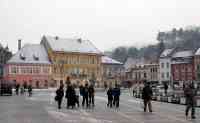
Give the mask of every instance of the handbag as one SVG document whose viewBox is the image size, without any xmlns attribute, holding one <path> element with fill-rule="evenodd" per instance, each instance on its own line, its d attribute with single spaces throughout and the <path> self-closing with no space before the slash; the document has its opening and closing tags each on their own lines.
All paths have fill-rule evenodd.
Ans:
<svg viewBox="0 0 200 123">
<path fill-rule="evenodd" d="M 56 101 L 58 101 L 58 96 L 56 95 L 54 99 Z"/>
</svg>

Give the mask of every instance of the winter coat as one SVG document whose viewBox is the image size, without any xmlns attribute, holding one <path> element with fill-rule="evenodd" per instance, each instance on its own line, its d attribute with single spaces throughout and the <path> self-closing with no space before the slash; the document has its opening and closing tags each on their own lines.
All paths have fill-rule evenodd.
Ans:
<svg viewBox="0 0 200 123">
<path fill-rule="evenodd" d="M 82 95 L 87 97 L 89 94 L 89 88 L 87 87 L 83 87 L 82 93 L 84 94 Z"/>
<path fill-rule="evenodd" d="M 89 95 L 90 96 L 94 96 L 95 91 L 94 88 L 95 87 L 89 87 L 88 91 Z"/>
<path fill-rule="evenodd" d="M 113 96 L 120 96 L 121 93 L 120 88 L 114 88 L 112 92 Z"/>
<path fill-rule="evenodd" d="M 62 99 L 64 95 L 64 90 L 62 89 L 57 89 L 56 92 L 56 98 L 55 96 L 56 99 L 54 100 L 62 100 Z"/>
<path fill-rule="evenodd" d="M 150 86 L 145 86 L 142 91 L 142 98 L 145 100 L 151 100 L 153 94 L 152 90 Z"/>
<path fill-rule="evenodd" d="M 107 94 L 109 100 L 112 100 L 113 98 L 112 89 L 108 89 Z"/>
<path fill-rule="evenodd" d="M 194 89 L 190 87 L 186 87 L 184 90 L 184 92 L 186 100 L 186 104 L 194 104 L 195 103 L 195 99 L 196 93 L 195 89 Z"/>
<path fill-rule="evenodd" d="M 68 102 L 68 106 L 72 106 L 76 104 L 75 103 L 76 96 L 74 88 L 70 86 L 70 87 L 67 88 L 65 97 L 66 97 Z"/>
</svg>

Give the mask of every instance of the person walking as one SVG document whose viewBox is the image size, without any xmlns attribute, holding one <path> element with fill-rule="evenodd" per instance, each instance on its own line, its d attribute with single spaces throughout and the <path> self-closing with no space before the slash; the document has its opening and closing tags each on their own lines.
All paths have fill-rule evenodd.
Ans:
<svg viewBox="0 0 200 123">
<path fill-rule="evenodd" d="M 30 98 L 32 95 L 32 86 L 31 83 L 28 87 L 28 92 Z"/>
<path fill-rule="evenodd" d="M 107 107 L 113 108 L 112 107 L 113 99 L 113 91 L 112 93 L 113 90 L 111 86 L 110 86 L 107 92 L 108 100 Z"/>
<path fill-rule="evenodd" d="M 152 106 L 151 101 L 153 93 L 151 87 L 150 88 L 150 83 L 145 81 L 144 85 L 145 83 L 145 85 L 142 91 L 142 98 L 144 102 L 144 111 L 145 113 L 148 105 L 149 112 L 152 112 Z"/>
<path fill-rule="evenodd" d="M 196 92 L 194 86 L 192 84 L 188 84 L 188 86 L 187 84 L 184 90 L 184 92 L 186 100 L 186 107 L 185 114 L 187 119 L 189 111 L 191 108 L 191 118 L 193 119 L 197 118 L 195 116 L 195 107 L 196 99 L 195 101 Z"/>
<path fill-rule="evenodd" d="M 66 91 L 67 104 L 67 108 L 69 108 L 71 105 L 72 109 L 73 109 L 75 105 L 75 97 L 76 99 L 75 91 L 72 85 L 70 84 L 69 84 Z"/>
<path fill-rule="evenodd" d="M 58 109 L 61 109 L 61 106 L 64 94 L 64 91 L 63 87 L 65 86 L 61 85 L 56 91 L 55 101 L 57 101 L 58 105 Z"/>
<path fill-rule="evenodd" d="M 16 83 L 15 90 L 17 96 L 19 94 L 19 90 L 20 86 L 21 85 L 17 84 Z"/>
<path fill-rule="evenodd" d="M 94 98 L 95 94 L 94 86 L 91 84 L 89 87 L 88 91 L 89 93 L 89 105 L 93 104 L 91 105 L 94 107 L 95 106 L 94 102 Z"/>
<path fill-rule="evenodd" d="M 24 87 L 22 86 L 20 86 L 20 94 L 23 95 L 24 95 Z"/>
<path fill-rule="evenodd" d="M 85 84 L 85 88 L 84 86 L 82 91 L 84 92 L 82 92 L 83 94 L 82 106 L 84 107 L 86 103 L 86 107 L 89 107 L 88 99 L 89 93 L 88 84 Z"/>
<path fill-rule="evenodd" d="M 76 98 L 75 99 L 75 106 L 76 104 L 79 108 L 80 105 L 79 102 L 79 91 L 80 91 L 78 87 L 77 86 L 75 87 L 74 85 L 75 90 L 75 94 Z"/>
<path fill-rule="evenodd" d="M 168 88 L 168 84 L 166 83 L 164 83 L 164 89 L 165 93 L 164 91 L 165 95 L 166 96 L 167 96 Z"/>
<path fill-rule="evenodd" d="M 114 98 L 113 105 L 117 108 L 119 108 L 119 103 L 121 91 L 120 90 L 119 85 L 116 84 L 115 87 L 112 92 Z"/>
</svg>

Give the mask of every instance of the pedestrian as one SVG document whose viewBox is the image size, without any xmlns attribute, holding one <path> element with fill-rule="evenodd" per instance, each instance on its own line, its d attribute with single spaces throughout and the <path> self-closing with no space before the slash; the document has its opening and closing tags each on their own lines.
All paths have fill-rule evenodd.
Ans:
<svg viewBox="0 0 200 123">
<path fill-rule="evenodd" d="M 93 108 L 95 106 L 94 101 L 95 92 L 93 84 L 92 83 L 89 87 L 88 91 L 89 93 L 89 105 L 91 106 L 92 104 Z"/>
<path fill-rule="evenodd" d="M 86 107 L 90 107 L 89 106 L 88 98 L 89 94 L 88 84 L 86 82 L 85 87 L 84 86 L 82 91 L 83 95 L 82 106 L 84 107 L 86 103 Z"/>
<path fill-rule="evenodd" d="M 185 114 L 187 119 L 190 108 L 191 110 L 191 118 L 193 119 L 197 118 L 195 116 L 195 107 L 196 99 L 195 101 L 196 91 L 193 85 L 191 84 L 187 84 L 186 86 L 185 84 L 184 95 L 185 93 L 186 103 L 186 107 Z"/>
<path fill-rule="evenodd" d="M 167 96 L 168 86 L 167 82 L 166 84 L 165 82 L 164 85 L 165 96 Z"/>
<path fill-rule="evenodd" d="M 79 88 L 77 86 L 73 88 L 75 88 L 75 97 L 76 95 L 75 101 L 75 105 L 77 105 L 79 107 L 80 106 L 79 101 Z"/>
<path fill-rule="evenodd" d="M 32 96 L 32 86 L 31 83 L 28 87 L 29 98 L 30 97 Z"/>
<path fill-rule="evenodd" d="M 67 98 L 67 107 L 68 109 L 71 105 L 72 109 L 75 107 L 75 97 L 76 99 L 75 91 L 72 85 L 70 83 L 67 88 L 65 97 Z"/>
<path fill-rule="evenodd" d="M 64 94 L 64 91 L 63 87 L 65 86 L 61 85 L 60 86 L 56 91 L 55 101 L 59 102 L 58 103 L 58 109 L 61 109 L 61 106 Z"/>
<path fill-rule="evenodd" d="M 113 105 L 117 108 L 119 108 L 119 103 L 121 91 L 120 90 L 119 85 L 116 84 L 115 87 L 112 92 L 114 98 L 113 103 Z"/>
<path fill-rule="evenodd" d="M 108 100 L 107 107 L 113 108 L 112 107 L 113 99 L 113 91 L 112 93 L 113 90 L 111 86 L 110 86 L 107 92 Z"/>
<path fill-rule="evenodd" d="M 20 94 L 23 95 L 24 93 L 24 87 L 22 86 L 20 86 Z"/>
<path fill-rule="evenodd" d="M 21 85 L 17 84 L 16 83 L 15 90 L 17 96 L 19 94 L 19 90 L 20 86 Z"/>
<path fill-rule="evenodd" d="M 144 80 L 144 84 L 145 84 L 143 89 L 142 92 L 142 98 L 144 102 L 144 111 L 145 113 L 148 105 L 149 112 L 152 112 L 152 106 L 151 101 L 153 93 L 151 87 L 150 88 L 150 83 L 145 81 Z"/>
</svg>

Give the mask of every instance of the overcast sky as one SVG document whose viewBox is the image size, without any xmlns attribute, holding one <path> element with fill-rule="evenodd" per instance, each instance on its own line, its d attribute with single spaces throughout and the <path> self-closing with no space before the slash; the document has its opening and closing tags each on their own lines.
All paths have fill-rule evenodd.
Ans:
<svg viewBox="0 0 200 123">
<path fill-rule="evenodd" d="M 4 46 L 8 44 L 9 48 L 13 51 L 17 51 L 17 41 L 20 37 L 23 43 L 39 43 L 43 35 L 47 35 L 71 38 L 81 37 L 90 40 L 102 51 L 111 49 L 115 47 L 123 45 L 128 46 L 132 45 L 135 46 L 141 46 L 154 43 L 156 42 L 156 35 L 158 31 L 169 30 L 174 27 L 183 27 L 191 25 L 200 25 L 200 0 L 0 0 L 0 40 Z"/>
</svg>

